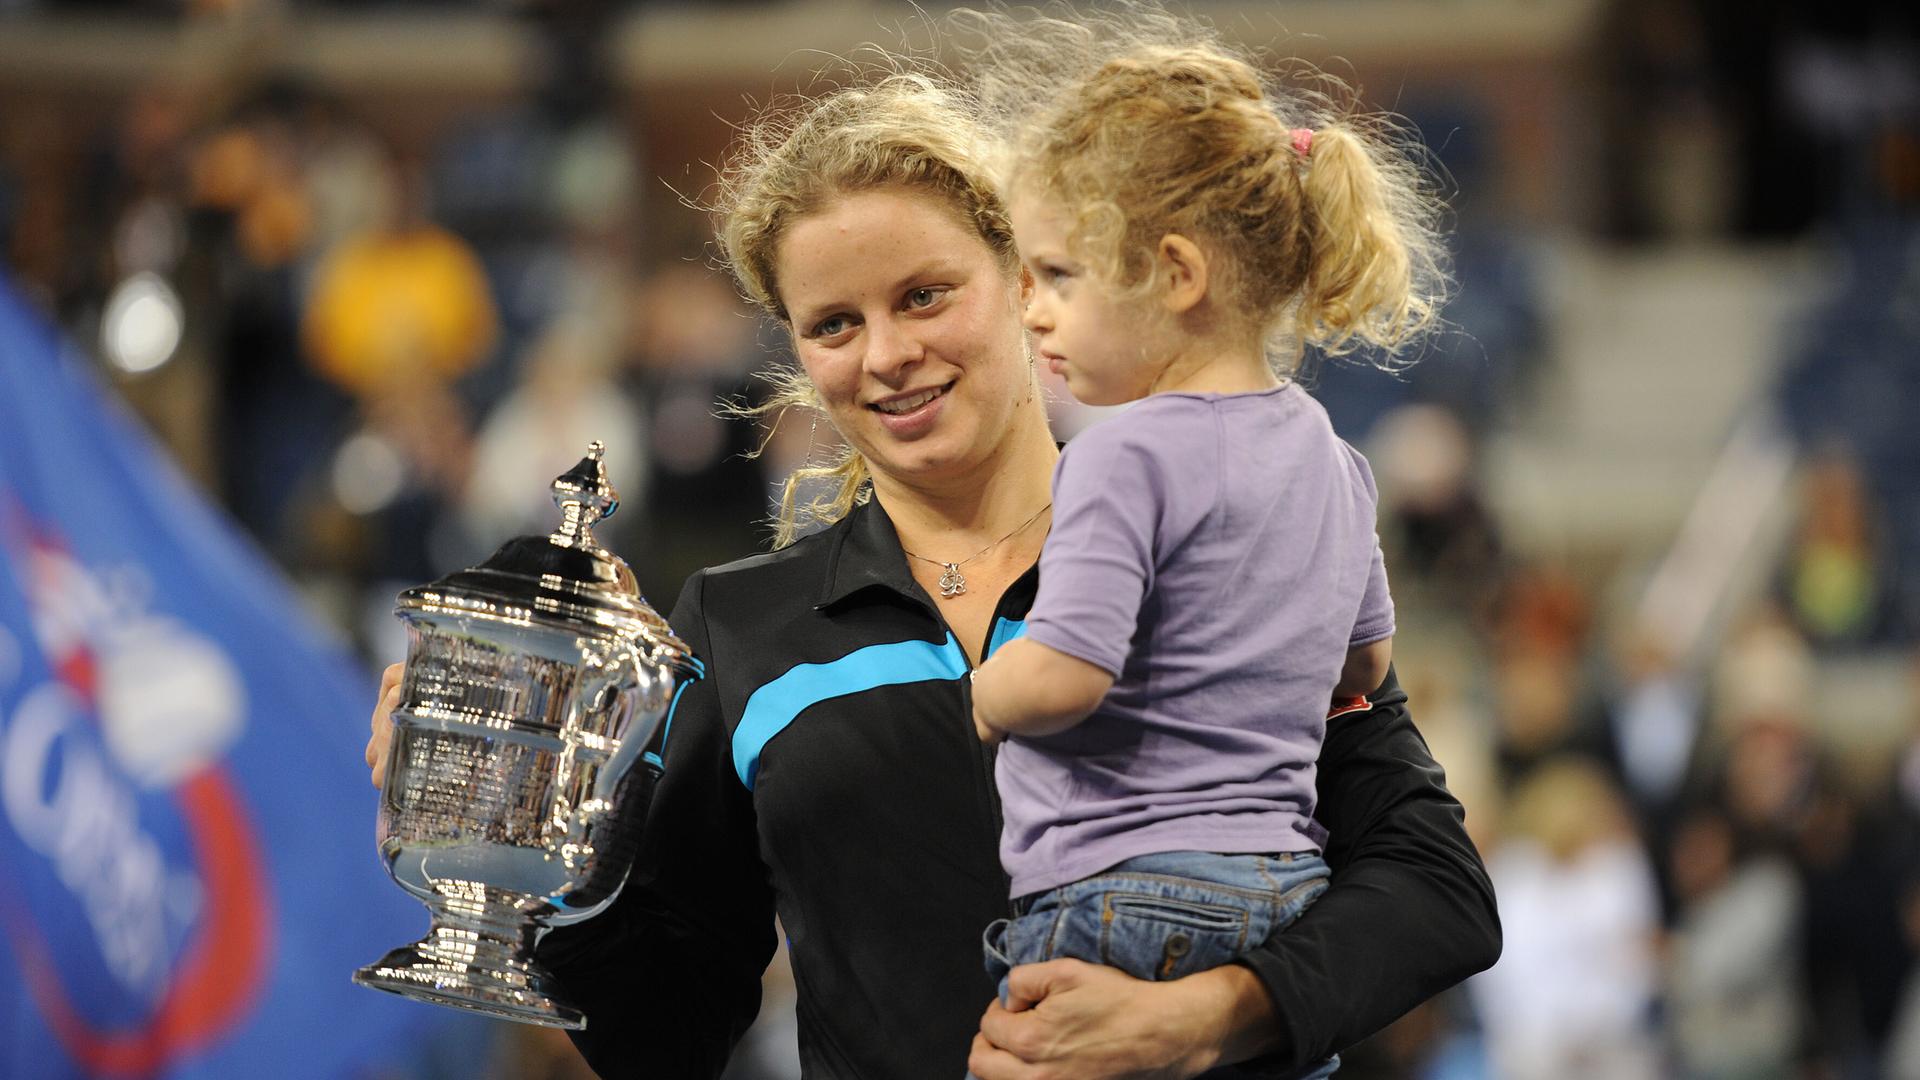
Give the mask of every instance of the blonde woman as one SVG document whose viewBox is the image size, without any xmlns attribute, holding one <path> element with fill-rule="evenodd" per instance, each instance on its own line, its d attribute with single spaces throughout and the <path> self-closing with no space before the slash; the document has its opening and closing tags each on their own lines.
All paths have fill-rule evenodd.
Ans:
<svg viewBox="0 0 1920 1080">
<path fill-rule="evenodd" d="M 1049 525 L 1049 476 L 1056 460 L 1020 319 L 1028 294 L 1003 206 L 978 158 L 967 104 L 941 83 L 903 74 L 827 95 L 753 128 L 721 198 L 720 245 L 745 292 L 789 331 L 800 367 L 788 389 L 831 421 L 849 449 L 825 474 L 833 493 L 812 510 L 831 525 L 795 541 L 792 485 L 776 551 L 695 574 L 670 619 L 712 673 L 680 699 L 636 866 L 619 900 L 602 917 L 548 934 L 540 953 L 590 1019 L 577 1044 L 603 1076 L 717 1077 L 758 1008 L 760 977 L 773 952 L 776 912 L 791 942 L 804 1073 L 816 1078 L 1027 1077 L 1191 1076 L 1217 1064 L 1262 1058 L 1262 1069 L 1281 1076 L 1357 1040 L 1496 957 L 1499 931 L 1483 868 L 1392 677 L 1325 744 L 1319 781 L 1320 816 L 1337 838 L 1326 853 L 1337 881 L 1308 916 L 1234 965 L 1159 984 L 1070 959 L 1016 969 L 1009 978 L 1026 1008 L 1008 1011 L 979 961 L 979 926 L 1007 910 L 991 752 L 974 735 L 965 675 L 1016 633 L 1037 588 L 1036 561 Z M 390 699 L 384 685 L 367 756 L 379 783 Z"/>
</svg>

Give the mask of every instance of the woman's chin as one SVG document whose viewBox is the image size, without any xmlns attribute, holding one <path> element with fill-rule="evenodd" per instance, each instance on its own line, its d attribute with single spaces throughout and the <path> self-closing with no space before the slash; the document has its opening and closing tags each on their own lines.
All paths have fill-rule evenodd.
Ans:
<svg viewBox="0 0 1920 1080">
<path fill-rule="evenodd" d="M 973 439 L 952 431 L 939 431 L 911 440 L 884 440 L 869 448 L 866 455 L 872 468 L 904 483 L 917 484 L 951 479 L 979 466 L 984 457 Z"/>
</svg>

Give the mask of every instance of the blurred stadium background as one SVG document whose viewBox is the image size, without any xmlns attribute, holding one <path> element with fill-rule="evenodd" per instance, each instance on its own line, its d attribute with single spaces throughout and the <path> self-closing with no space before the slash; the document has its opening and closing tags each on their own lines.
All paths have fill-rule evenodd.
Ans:
<svg viewBox="0 0 1920 1080">
<path fill-rule="evenodd" d="M 1403 376 L 1346 364 L 1318 368 L 1314 388 L 1381 477 L 1383 532 L 1401 611 L 1399 670 L 1496 878 L 1508 941 L 1501 965 L 1347 1054 L 1343 1077 L 1920 1077 L 1920 663 L 1920 117 L 1920 7 L 1896 0 L 1309 0 L 1285 4 L 1196 4 L 1234 37 L 1321 63 L 1418 128 L 1452 197 L 1459 287 L 1451 332 Z M 784 351 L 711 268 L 697 201 L 748 103 L 807 89 L 819 68 L 863 42 L 931 41 L 906 3 L 406 2 L 375 0 L 0 0 L 0 273 L 83 349 L 189 473 L 290 576 L 310 608 L 376 666 L 400 655 L 394 592 L 483 558 L 505 535 L 547 528 L 546 484 L 593 438 L 606 440 L 626 504 L 610 538 L 662 606 L 689 571 L 762 546 L 769 487 L 819 434 L 790 423 L 759 463 L 740 457 L 760 435 L 713 412 Z M 586 1076 L 564 1038 L 499 1024 L 430 1036 L 381 1076 Z M 782 961 L 768 976 L 768 1006 L 731 1076 L 793 1077 L 791 996 Z M 375 806 L 316 807 L 362 836 Z M 1087 420 L 1061 392 L 1055 406 L 1063 435 Z"/>
</svg>

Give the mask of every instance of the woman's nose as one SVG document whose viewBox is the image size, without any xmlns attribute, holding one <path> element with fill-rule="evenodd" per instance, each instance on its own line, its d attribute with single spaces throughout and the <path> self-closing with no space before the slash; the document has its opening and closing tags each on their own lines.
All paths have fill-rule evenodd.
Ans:
<svg viewBox="0 0 1920 1080">
<path fill-rule="evenodd" d="M 865 365 L 869 371 L 884 379 L 900 371 L 924 357 L 924 346 L 910 328 L 899 325 L 892 319 L 871 320 L 868 329 Z"/>
</svg>

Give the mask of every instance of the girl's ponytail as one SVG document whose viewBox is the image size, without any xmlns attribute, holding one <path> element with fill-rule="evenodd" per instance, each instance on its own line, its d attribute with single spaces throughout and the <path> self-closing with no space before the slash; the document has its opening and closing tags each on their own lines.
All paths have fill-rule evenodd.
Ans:
<svg viewBox="0 0 1920 1080">
<path fill-rule="evenodd" d="M 1442 283 L 1441 250 L 1415 176 L 1403 161 L 1382 161 L 1374 144 L 1338 122 L 1319 129 L 1276 152 L 1292 154 L 1303 140 L 1308 146 L 1302 163 L 1303 221 L 1308 246 L 1307 273 L 1297 314 L 1299 337 L 1332 355 L 1366 344 L 1393 351 L 1430 328 L 1437 321 Z"/>
</svg>

